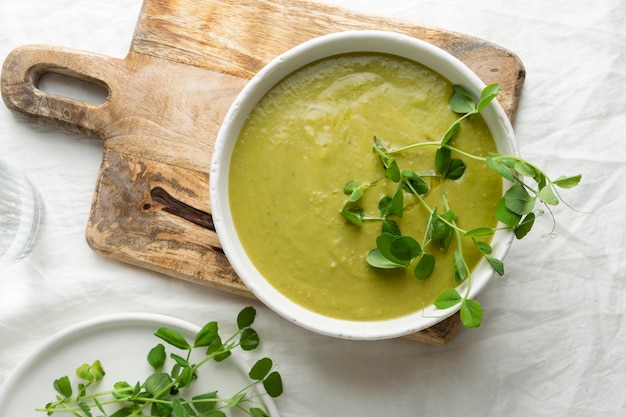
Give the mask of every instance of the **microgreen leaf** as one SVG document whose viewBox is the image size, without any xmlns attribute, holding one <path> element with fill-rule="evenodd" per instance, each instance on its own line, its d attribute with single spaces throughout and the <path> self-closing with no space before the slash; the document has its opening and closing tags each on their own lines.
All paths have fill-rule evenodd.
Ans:
<svg viewBox="0 0 626 417">
<path fill-rule="evenodd" d="M 73 390 L 68 376 L 64 376 L 54 381 L 53 386 L 56 391 L 62 396 L 69 399 L 72 395 Z"/>
<path fill-rule="evenodd" d="M 454 283 L 457 284 L 465 280 L 468 274 L 464 259 L 461 251 L 457 248 L 454 253 L 453 260 L 453 267 Z"/>
<path fill-rule="evenodd" d="M 516 227 L 519 223 L 522 217 L 508 209 L 506 206 L 504 196 L 499 201 L 496 207 L 494 214 L 495 218 L 504 224 L 510 227 Z"/>
<path fill-rule="evenodd" d="M 246 351 L 250 351 L 256 349 L 259 344 L 259 337 L 257 333 L 254 329 L 250 328 L 245 328 L 242 333 L 240 339 L 241 348 Z"/>
<path fill-rule="evenodd" d="M 395 159 L 391 159 L 386 169 L 386 177 L 392 181 L 396 183 L 400 182 L 402 178 L 401 172 Z"/>
<path fill-rule="evenodd" d="M 499 84 L 489 84 L 481 91 L 481 95 L 477 109 L 478 112 L 482 111 L 490 102 L 498 96 L 501 91 Z"/>
<path fill-rule="evenodd" d="M 408 184 L 405 189 L 407 192 L 411 192 L 415 191 L 419 195 L 423 195 L 429 192 L 429 188 L 426 182 L 420 175 L 413 171 L 407 170 L 403 170 L 402 175 L 405 180 Z"/>
<path fill-rule="evenodd" d="M 537 176 L 537 171 L 529 164 L 523 161 L 516 161 L 514 164 L 514 170 L 520 174 L 526 177 L 532 178 L 536 178 Z"/>
<path fill-rule="evenodd" d="M 515 184 L 508 189 L 504 196 L 506 207 L 513 212 L 522 216 L 531 212 L 535 205 L 536 198 L 530 195 L 522 185 Z"/>
<path fill-rule="evenodd" d="M 486 164 L 494 171 L 504 178 L 512 182 L 516 181 L 515 180 L 515 176 L 513 174 L 500 160 L 496 161 L 492 158 L 488 157 L 486 160 Z"/>
<path fill-rule="evenodd" d="M 269 373 L 273 367 L 273 363 L 271 359 L 267 358 L 262 358 L 255 363 L 249 372 L 250 378 L 254 380 L 263 380 Z"/>
<path fill-rule="evenodd" d="M 522 219 L 517 227 L 515 227 L 514 232 L 517 239 L 521 239 L 527 235 L 533 227 L 535 219 L 535 215 L 534 212 L 531 212 Z"/>
<path fill-rule="evenodd" d="M 340 214 L 350 223 L 357 226 L 361 226 L 363 223 L 365 214 L 363 209 L 359 207 L 354 207 L 347 209 L 341 209 Z"/>
<path fill-rule="evenodd" d="M 447 309 L 456 305 L 462 302 L 462 298 L 458 291 L 453 289 L 449 289 L 441 293 L 435 300 L 434 304 L 437 308 L 442 310 Z"/>
<path fill-rule="evenodd" d="M 450 99 L 449 104 L 451 109 L 455 112 L 461 114 L 471 113 L 475 111 L 476 107 L 475 103 L 473 99 L 470 95 L 462 86 L 458 85 L 453 85 L 453 93 Z"/>
<path fill-rule="evenodd" d="M 373 249 L 366 255 L 366 261 L 370 266 L 381 269 L 390 269 L 405 268 L 406 266 L 402 264 L 391 261 L 384 256 L 382 254 L 378 249 Z"/>
<path fill-rule="evenodd" d="M 251 416 L 252 417 L 270 417 L 266 412 L 259 408 L 252 407 L 250 410 Z"/>
<path fill-rule="evenodd" d="M 256 317 L 256 311 L 253 307 L 249 306 L 241 310 L 237 317 L 237 325 L 239 330 L 243 330 L 244 328 L 249 327 L 253 324 Z"/>
<path fill-rule="evenodd" d="M 218 335 L 218 326 L 217 322 L 213 321 L 204 325 L 202 329 L 196 334 L 194 342 L 194 347 L 203 347 L 210 346 L 213 341 L 215 340 Z"/>
<path fill-rule="evenodd" d="M 492 253 L 492 248 L 488 243 L 480 241 L 476 241 L 475 244 L 475 245 L 478 249 L 483 255 L 488 255 Z"/>
<path fill-rule="evenodd" d="M 149 376 L 146 380 L 144 385 L 146 392 L 153 396 L 156 396 L 162 394 L 164 390 L 168 388 L 172 382 L 172 380 L 169 374 L 163 372 L 159 372 Z"/>
<path fill-rule="evenodd" d="M 358 181 L 354 180 L 345 185 L 343 191 L 344 194 L 349 196 L 350 195 L 355 191 L 358 185 Z"/>
<path fill-rule="evenodd" d="M 163 340 L 167 343 L 178 348 L 185 350 L 191 349 L 191 346 L 181 334 L 173 330 L 164 327 L 160 327 L 155 334 L 155 335 Z"/>
<path fill-rule="evenodd" d="M 392 211 L 395 215 L 401 218 L 403 217 L 403 213 L 404 197 L 403 189 L 401 184 L 399 184 L 391 199 Z"/>
<path fill-rule="evenodd" d="M 462 323 L 468 328 L 475 328 L 480 326 L 482 322 L 483 312 L 482 307 L 480 303 L 474 300 L 468 299 L 464 299 L 461 305 L 460 315 Z"/>
<path fill-rule="evenodd" d="M 412 260 L 421 254 L 421 248 L 418 242 L 413 238 L 409 236 L 400 236 L 387 233 L 383 233 L 376 239 L 377 249 L 381 255 L 392 263 L 405 268 L 411 264 Z M 368 263 L 373 266 L 371 262 L 368 259 Z M 370 252 L 369 257 L 372 252 Z"/>
<path fill-rule="evenodd" d="M 147 358 L 148 363 L 157 371 L 161 370 L 165 362 L 166 358 L 165 348 L 162 344 L 158 344 L 153 348 L 149 351 Z"/>
<path fill-rule="evenodd" d="M 448 130 L 445 133 L 440 143 L 443 146 L 447 145 L 458 132 L 460 129 L 460 123 L 458 120 L 453 124 L 452 124 Z"/>
<path fill-rule="evenodd" d="M 576 176 L 572 176 L 566 177 L 567 176 L 562 176 L 553 181 L 553 183 L 557 186 L 561 188 L 568 189 L 578 185 L 581 180 L 582 176 L 580 175 L 574 175 Z"/>
<path fill-rule="evenodd" d="M 504 263 L 500 260 L 496 258 L 492 257 L 485 257 L 485 258 L 488 262 L 492 268 L 494 272 L 496 272 L 501 277 L 504 273 Z"/>
<path fill-rule="evenodd" d="M 382 229 L 382 233 L 386 233 L 395 235 L 400 236 L 401 232 L 398 225 L 395 221 L 386 219 L 383 222 Z"/>
<path fill-rule="evenodd" d="M 558 198 L 554 195 L 552 188 L 550 184 L 548 184 L 541 188 L 539 193 L 538 196 L 540 200 L 541 201 L 546 204 L 551 205 L 557 205 L 559 202 Z"/>
<path fill-rule="evenodd" d="M 89 407 L 86 402 L 82 401 L 81 401 L 77 403 L 82 412 L 84 413 L 85 417 L 92 417 L 92 414 Z"/>
<path fill-rule="evenodd" d="M 414 277 L 419 280 L 424 280 L 430 277 L 434 270 L 435 264 L 435 258 L 432 254 L 424 253 L 421 257 L 416 266 L 414 270 Z"/>
<path fill-rule="evenodd" d="M 280 396 L 283 392 L 283 387 L 281 375 L 278 372 L 274 371 L 267 376 L 263 381 L 263 385 L 266 391 L 270 397 L 275 398 Z"/>
<path fill-rule="evenodd" d="M 204 414 L 208 413 L 216 408 L 217 391 L 213 391 L 208 393 L 199 395 L 192 397 L 193 406 L 199 413 Z"/>
<path fill-rule="evenodd" d="M 388 196 L 384 196 L 380 199 L 378 207 L 381 215 L 381 216 L 385 217 L 390 215 L 393 213 L 392 198 Z"/>
</svg>

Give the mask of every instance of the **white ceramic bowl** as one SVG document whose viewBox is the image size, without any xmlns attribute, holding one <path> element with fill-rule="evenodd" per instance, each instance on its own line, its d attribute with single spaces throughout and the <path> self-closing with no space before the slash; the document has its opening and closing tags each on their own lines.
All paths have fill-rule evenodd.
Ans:
<svg viewBox="0 0 626 417">
<path fill-rule="evenodd" d="M 271 309 L 291 321 L 309 330 L 334 337 L 371 340 L 397 337 L 422 330 L 433 325 L 458 311 L 458 307 L 441 311 L 431 305 L 425 309 L 403 317 L 379 321 L 357 321 L 343 320 L 324 316 L 306 309 L 287 298 L 270 285 L 259 272 L 248 257 L 238 237 L 230 211 L 228 186 L 231 155 L 240 130 L 251 111 L 268 90 L 292 72 L 314 61 L 338 54 L 357 52 L 377 52 L 391 54 L 407 58 L 429 67 L 455 84 L 460 84 L 477 98 L 485 84 L 463 63 L 448 53 L 430 44 L 405 35 L 381 31 L 347 31 L 319 37 L 299 45 L 277 57 L 265 66 L 242 90 L 229 110 L 218 134 L 211 164 L 210 198 L 213 217 L 217 233 L 226 255 L 236 272 L 253 294 Z M 481 112 L 493 135 L 500 153 L 517 154 L 513 130 L 507 117 L 500 105 L 495 100 Z M 483 289 L 493 274 L 489 265 L 483 260 L 473 272 L 470 296 L 474 296 Z M 493 256 L 503 259 L 513 239 L 513 233 L 499 231 L 493 238 Z M 459 289 L 462 294 L 466 283 L 462 283 Z"/>
</svg>

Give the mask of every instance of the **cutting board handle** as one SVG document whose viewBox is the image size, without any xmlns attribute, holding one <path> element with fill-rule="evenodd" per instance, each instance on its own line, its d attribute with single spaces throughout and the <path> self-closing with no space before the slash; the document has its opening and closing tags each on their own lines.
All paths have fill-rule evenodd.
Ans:
<svg viewBox="0 0 626 417">
<path fill-rule="evenodd" d="M 104 129 L 110 121 L 110 103 L 113 89 L 108 80 L 114 80 L 121 69 L 121 60 L 97 54 L 67 48 L 36 45 L 31 45 L 18 48 L 12 51 L 3 63 L 1 82 L 2 96 L 7 106 L 13 110 L 34 118 L 43 124 L 89 135 L 102 137 Z M 54 73 L 89 82 L 105 88 L 109 93 L 105 103 L 98 105 L 43 91 L 38 87 L 40 78 L 47 73 Z"/>
</svg>

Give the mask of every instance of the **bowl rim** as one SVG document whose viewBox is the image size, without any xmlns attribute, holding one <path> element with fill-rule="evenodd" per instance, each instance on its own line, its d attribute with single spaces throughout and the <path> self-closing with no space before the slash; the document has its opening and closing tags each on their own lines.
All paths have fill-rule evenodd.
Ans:
<svg viewBox="0 0 626 417">
<path fill-rule="evenodd" d="M 428 67 L 437 72 L 454 84 L 461 84 L 473 96 L 478 97 L 485 84 L 469 67 L 449 53 L 425 41 L 395 32 L 376 30 L 350 30 L 316 37 L 294 47 L 274 58 L 266 65 L 245 85 L 230 107 L 217 135 L 211 161 L 209 192 L 212 214 L 216 231 L 225 254 L 237 274 L 254 296 L 279 315 L 304 328 L 320 334 L 347 339 L 372 340 L 394 338 L 421 331 L 451 316 L 460 309 L 460 304 L 445 310 L 436 309 L 432 304 L 423 309 L 401 317 L 375 321 L 352 321 L 325 316 L 307 309 L 290 300 L 269 284 L 252 264 L 239 240 L 230 212 L 228 181 L 232 151 L 241 127 L 252 109 L 268 90 L 285 77 L 302 66 L 330 56 L 354 52 L 371 52 L 395 55 L 410 59 Z M 492 133 L 500 153 L 519 154 L 513 129 L 509 119 L 496 99 L 481 112 Z M 491 268 L 483 258 L 473 271 L 469 296 L 474 298 L 487 284 L 493 275 Z M 494 235 L 492 256 L 503 259 L 512 244 L 514 233 L 509 230 L 500 230 Z M 459 292 L 467 291 L 467 280 L 456 287 Z M 503 193 L 507 184 L 504 180 Z"/>
</svg>

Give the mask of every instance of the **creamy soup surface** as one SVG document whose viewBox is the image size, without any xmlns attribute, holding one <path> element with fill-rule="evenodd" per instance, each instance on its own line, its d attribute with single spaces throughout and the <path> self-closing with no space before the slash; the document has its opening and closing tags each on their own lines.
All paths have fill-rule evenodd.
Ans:
<svg viewBox="0 0 626 417">
<path fill-rule="evenodd" d="M 412 313 L 430 304 L 443 290 L 453 287 L 452 258 L 456 245 L 454 241 L 445 254 L 433 245 L 426 250 L 437 257 L 437 266 L 431 277 L 424 281 L 415 280 L 412 270 L 378 270 L 364 261 L 381 231 L 381 222 L 366 222 L 361 228 L 350 224 L 339 214 L 344 201 L 343 187 L 353 179 L 362 184 L 384 177 L 382 165 L 372 151 L 375 136 L 392 148 L 425 141 L 438 141 L 457 116 L 450 109 L 448 103 L 453 90 L 450 82 L 428 68 L 404 58 L 379 54 L 352 54 L 333 57 L 314 63 L 288 76 L 267 93 L 254 109 L 241 131 L 232 156 L 229 178 L 229 199 L 235 226 L 246 252 L 258 269 L 276 289 L 303 307 L 331 317 L 360 321 L 383 320 Z M 467 230 L 479 226 L 496 226 L 493 211 L 502 193 L 502 180 L 482 163 L 454 154 L 468 165 L 465 174 L 458 180 L 426 179 L 432 189 L 424 199 L 440 213 L 444 212 L 442 193 L 446 196 L 459 226 Z M 482 156 L 496 151 L 495 143 L 481 116 L 474 116 L 466 121 L 451 144 L 461 149 Z M 407 197 L 403 219 L 396 219 L 403 234 L 410 235 L 422 242 L 428 214 L 415 198 Z M 397 159 L 402 169 L 433 172 L 435 146 L 403 153 Z M 382 196 L 392 194 L 396 185 L 383 179 L 378 186 L 367 191 L 362 204 L 368 214 L 378 215 L 378 202 Z M 481 257 L 469 242 L 463 247 L 469 264 L 473 268 Z"/>
</svg>

